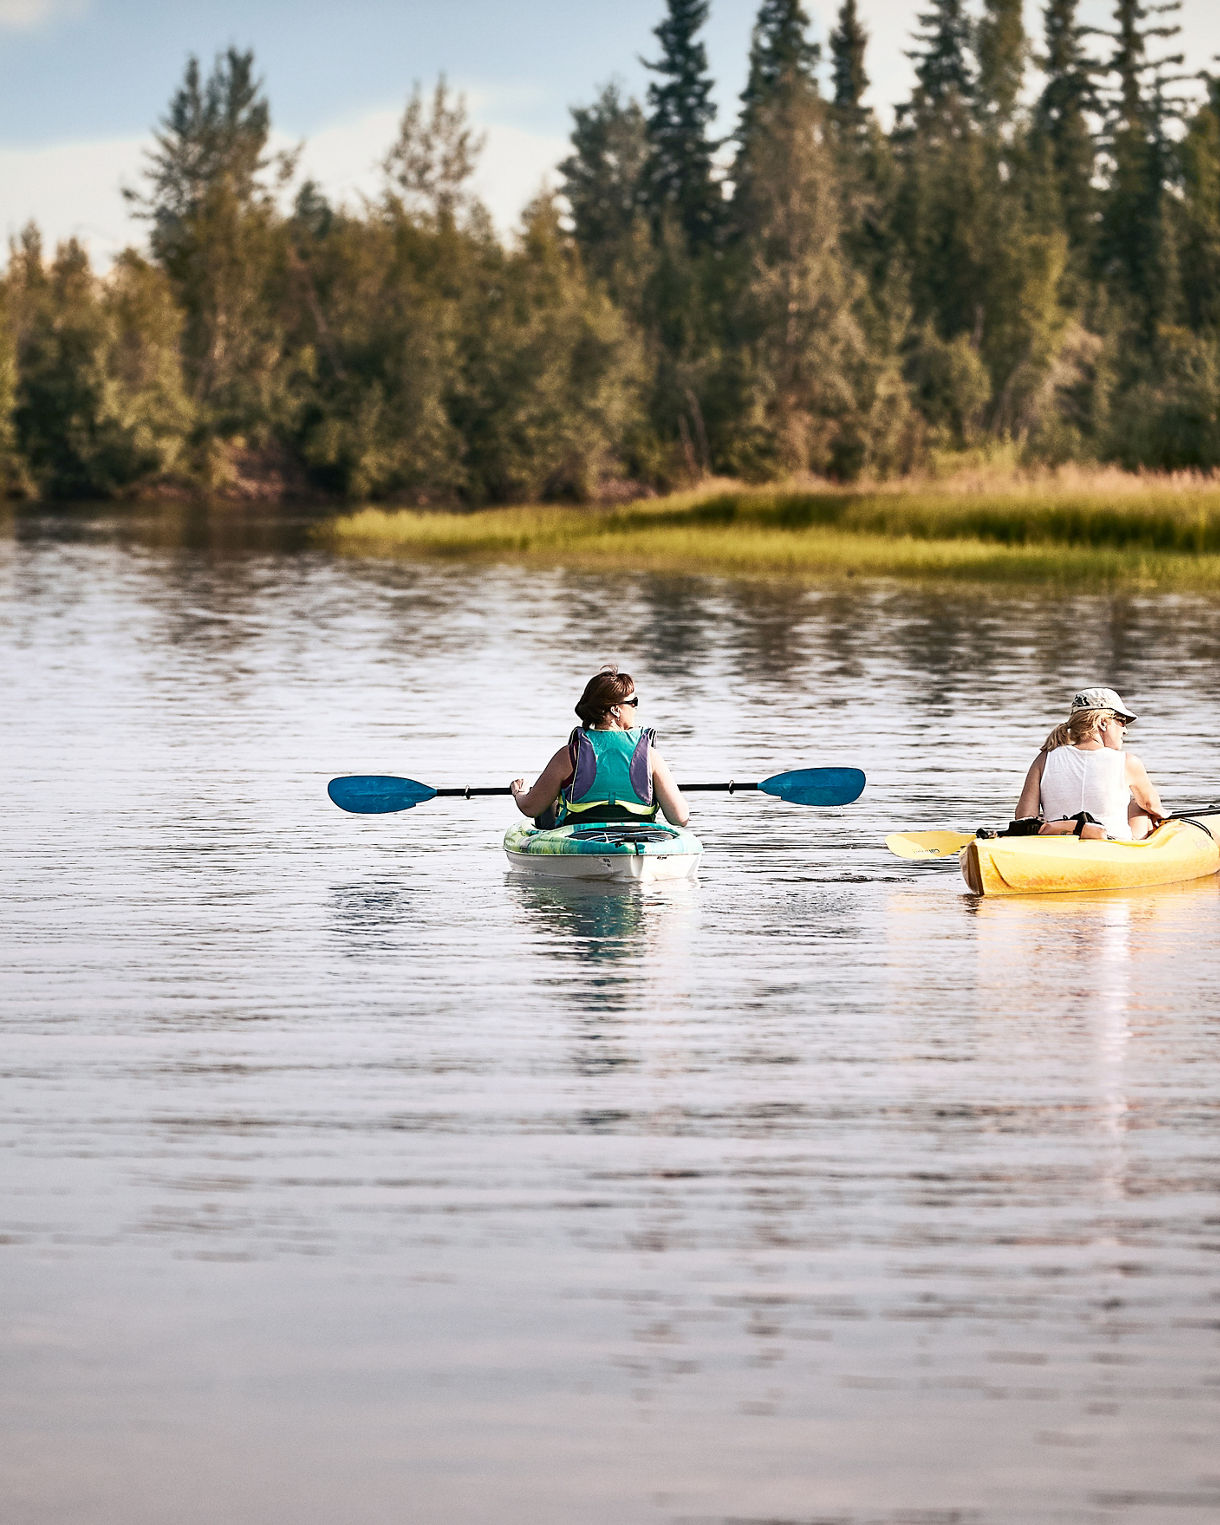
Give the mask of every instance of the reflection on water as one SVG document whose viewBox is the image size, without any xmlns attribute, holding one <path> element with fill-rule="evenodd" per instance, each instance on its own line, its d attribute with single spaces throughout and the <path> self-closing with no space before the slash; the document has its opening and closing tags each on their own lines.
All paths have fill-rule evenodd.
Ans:
<svg viewBox="0 0 1220 1525">
<path fill-rule="evenodd" d="M 519 908 L 522 924 L 536 947 L 544 945 L 555 959 L 584 966 L 647 958 L 650 964 L 672 968 L 690 952 L 690 940 L 697 925 L 698 892 L 693 880 L 632 887 L 577 882 L 548 884 L 509 876 L 506 888 L 511 901 Z"/>
<path fill-rule="evenodd" d="M 295 522 L 179 508 L 15 518 L 0 551 L 0 672 L 6 691 L 0 1215 L 0 1490 L 19 1525 L 434 1520 L 1066 1525 L 1220 1517 L 1215 1261 L 1220 885 L 1214 880 L 1139 892 L 978 902 L 956 876 L 887 857 L 887 830 L 1006 819 L 1029 757 L 1067 694 L 1089 677 L 1140 696 L 1140 750 L 1169 801 L 1214 797 L 1218 612 L 1206 599 L 1037 596 L 619 575 L 611 605 L 598 578 L 555 571 L 329 559 Z M 396 817 L 346 818 L 324 799 L 330 773 L 386 770 L 441 784 L 500 782 L 539 767 L 568 730 L 578 686 L 606 658 L 630 668 L 679 777 L 756 777 L 794 765 L 861 764 L 871 781 L 858 805 L 821 813 L 749 796 L 700 799 L 701 878 L 637 889 L 525 882 L 505 872 L 505 801 L 438 800 Z"/>
<path fill-rule="evenodd" d="M 582 964 L 589 962 L 612 962 L 637 955 L 637 938 L 646 936 L 652 919 L 657 916 L 655 890 L 594 884 L 578 885 L 511 882 L 508 893 L 521 909 L 522 919 L 539 939 L 550 939 L 554 957 Z"/>
</svg>

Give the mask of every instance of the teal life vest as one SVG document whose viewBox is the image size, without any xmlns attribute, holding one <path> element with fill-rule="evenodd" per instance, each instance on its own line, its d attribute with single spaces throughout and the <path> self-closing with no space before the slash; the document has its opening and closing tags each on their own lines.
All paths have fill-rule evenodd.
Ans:
<svg viewBox="0 0 1220 1525">
<path fill-rule="evenodd" d="M 642 728 L 597 730 L 576 728 L 568 741 L 573 774 L 561 791 L 556 814 L 562 822 L 593 821 L 654 820 L 657 810 L 650 765 L 650 750 L 655 741 L 655 730 Z"/>
</svg>

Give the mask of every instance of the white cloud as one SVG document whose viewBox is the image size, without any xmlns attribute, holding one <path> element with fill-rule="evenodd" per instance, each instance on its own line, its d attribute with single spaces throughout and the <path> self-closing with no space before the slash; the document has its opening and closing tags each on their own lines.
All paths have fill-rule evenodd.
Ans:
<svg viewBox="0 0 1220 1525">
<path fill-rule="evenodd" d="M 570 144 L 563 137 L 544 135 L 509 126 L 494 126 L 489 128 L 486 148 L 476 178 L 476 188 L 500 227 L 506 228 L 514 224 L 525 204 L 547 183 L 554 185 L 557 179 L 554 168 L 570 152 Z"/>
<path fill-rule="evenodd" d="M 143 225 L 131 216 L 120 187 L 138 183 L 150 139 L 128 137 L 27 147 L 0 147 L 0 237 L 6 244 L 31 219 L 40 226 L 48 250 L 72 235 L 84 242 L 99 269 L 107 267 L 123 247 L 143 242 Z M 382 108 L 331 124 L 307 139 L 300 166 L 300 177 L 312 176 L 332 202 L 355 204 L 360 196 L 376 196 L 382 184 L 379 166 L 395 136 L 401 112 L 398 108 Z M 502 124 L 481 123 L 488 138 L 475 186 L 502 230 L 513 228 L 521 211 L 567 151 L 566 140 Z M 275 147 L 289 147 L 294 140 L 277 133 Z"/>
<path fill-rule="evenodd" d="M 380 166 L 397 132 L 401 111 L 391 108 L 381 108 L 335 122 L 313 133 L 306 139 L 300 166 L 300 176 L 315 178 L 333 202 L 351 202 L 361 195 L 374 196 L 381 185 Z M 293 140 L 277 133 L 277 146 L 289 147 Z"/>
<path fill-rule="evenodd" d="M 376 197 L 383 183 L 380 165 L 395 138 L 401 117 L 401 108 L 383 108 L 333 124 L 313 134 L 306 142 L 300 165 L 300 175 L 314 177 L 333 201 L 354 201 L 360 196 Z M 474 187 L 501 229 L 511 229 L 527 201 L 534 195 L 569 149 L 565 139 L 504 124 L 475 121 L 487 138 L 475 178 Z"/>
<path fill-rule="evenodd" d="M 39 225 L 49 248 L 73 235 L 81 239 L 99 265 L 106 266 L 123 247 L 140 238 L 139 225 L 131 218 L 121 194 L 120 184 L 138 179 L 145 142 L 137 137 L 86 142 L 72 142 L 26 148 L 0 147 L 0 232 L 7 242 L 31 219 Z"/>
<path fill-rule="evenodd" d="M 77 17 L 87 12 L 89 0 L 0 0 L 0 29 L 15 31 L 33 31 L 56 20 Z"/>
</svg>

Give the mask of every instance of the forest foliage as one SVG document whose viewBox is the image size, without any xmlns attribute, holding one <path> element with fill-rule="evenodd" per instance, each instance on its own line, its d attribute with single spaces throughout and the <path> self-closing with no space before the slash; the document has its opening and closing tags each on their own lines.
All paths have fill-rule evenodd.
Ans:
<svg viewBox="0 0 1220 1525">
<path fill-rule="evenodd" d="M 75 240 L 49 252 L 32 226 L 13 245 L 0 285 L 0 495 L 75 498 L 161 490 L 310 491 L 423 506 L 624 499 L 721 474 L 760 483 L 808 472 L 844 482 L 902 476 L 938 453 L 1002 447 L 1029 462 L 1209 470 L 1220 466 L 1220 78 L 1190 72 L 1177 48 L 1173 6 L 1115 0 L 1109 30 L 1086 28 L 1074 0 L 1045 0 L 1040 37 L 1026 36 L 1020 0 L 928 0 L 910 43 L 915 88 L 884 126 L 869 101 L 868 38 L 854 0 L 843 0 L 822 42 L 801 0 L 760 0 L 737 121 L 719 137 L 703 33 L 710 0 L 660 0 L 644 100 L 612 83 L 572 113 L 570 153 L 506 239 L 472 191 L 482 140 L 446 81 L 411 95 L 384 161 L 381 193 L 355 207 L 334 205 L 271 145 L 270 107 L 252 55 L 230 48 L 206 72 L 192 59 L 160 123 L 132 203 L 148 238 L 99 275 Z"/>
</svg>

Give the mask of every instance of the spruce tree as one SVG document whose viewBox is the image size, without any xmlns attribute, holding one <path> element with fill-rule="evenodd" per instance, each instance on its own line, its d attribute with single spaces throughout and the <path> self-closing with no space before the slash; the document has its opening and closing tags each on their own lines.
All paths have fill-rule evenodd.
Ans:
<svg viewBox="0 0 1220 1525">
<path fill-rule="evenodd" d="M 974 76 L 971 60 L 972 27 L 962 0 L 933 0 L 933 9 L 918 14 L 917 20 L 921 29 L 914 39 L 916 46 L 906 52 L 914 64 L 917 84 L 913 98 L 903 109 L 903 114 L 913 114 L 918 118 L 934 115 L 946 104 L 971 99 L 974 89 Z"/>
<path fill-rule="evenodd" d="M 1022 14 L 1022 0 L 984 0 L 983 13 L 978 23 L 976 47 L 978 70 L 976 84 L 977 110 L 982 121 L 1002 127 L 1012 121 L 1023 79 L 1028 49 Z"/>
<path fill-rule="evenodd" d="M 1114 48 L 1110 69 L 1117 81 L 1114 103 L 1114 115 L 1123 127 L 1136 127 L 1146 122 L 1146 104 L 1142 78 L 1149 66 L 1146 35 L 1147 9 L 1137 0 L 1116 0 L 1115 27 L 1112 37 Z"/>
<path fill-rule="evenodd" d="M 668 15 L 654 30 L 662 49 L 658 62 L 645 64 L 657 77 L 648 87 L 649 114 L 647 121 L 648 154 L 643 182 L 646 207 L 657 230 L 669 217 L 678 223 L 690 251 L 698 251 L 715 241 L 722 219 L 723 201 L 713 171 L 713 155 L 717 145 L 707 134 L 715 114 L 706 50 L 698 35 L 708 16 L 709 0 L 668 0 Z"/>
<path fill-rule="evenodd" d="M 1194 331 L 1204 333 L 1214 342 L 1220 341 L 1220 78 L 1208 79 L 1208 100 L 1193 116 L 1180 146 L 1183 219 L 1184 223 L 1182 259 L 1183 299 L 1188 326 Z"/>
<path fill-rule="evenodd" d="M 750 142 L 759 131 L 769 131 L 778 104 L 799 92 L 815 97 L 819 94 L 816 72 L 821 56 L 820 47 L 809 38 L 809 18 L 800 0 L 762 0 L 752 31 L 747 83 L 741 97 L 741 110 L 736 137 L 738 145 L 733 177 L 739 201 L 745 177 L 750 173 Z"/>
<path fill-rule="evenodd" d="M 169 268 L 184 259 L 183 245 L 192 243 L 189 226 L 209 196 L 222 186 L 239 204 L 247 204 L 258 198 L 260 174 L 268 167 L 267 147 L 270 131 L 269 106 L 254 75 L 253 54 L 231 49 L 217 60 L 212 73 L 204 81 L 197 58 L 189 58 L 184 77 L 155 136 L 155 149 L 148 154 L 147 191 L 127 193 L 135 211 L 152 222 L 151 241 L 154 257 Z"/>
<path fill-rule="evenodd" d="M 737 137 L 742 144 L 779 91 L 798 84 L 817 93 L 816 71 L 820 62 L 821 50 L 809 37 L 809 18 L 800 0 L 762 0 L 752 31 L 747 83 L 741 97 L 742 105 Z"/>
<path fill-rule="evenodd" d="M 741 261 L 740 284 L 731 307 L 730 341 L 726 347 L 726 383 L 733 397 L 732 419 L 721 445 L 720 458 L 727 467 L 753 478 L 806 470 L 854 472 L 861 469 L 868 451 L 859 417 L 867 348 L 856 310 L 863 296 L 863 281 L 849 266 L 842 244 L 841 199 L 833 149 L 826 129 L 827 105 L 819 99 L 812 80 L 795 77 L 759 105 L 753 129 L 743 144 L 741 170 L 734 207 L 739 234 L 735 250 Z"/>
<path fill-rule="evenodd" d="M 899 316 L 906 307 L 906 279 L 893 231 L 895 163 L 892 145 L 862 99 L 870 83 L 865 67 L 868 33 L 859 19 L 856 0 L 843 0 L 829 40 L 833 88 L 832 103 L 828 118 L 836 149 L 844 219 L 844 247 L 853 266 L 867 278 L 874 348 L 885 355 L 900 341 L 904 323 Z"/>
<path fill-rule="evenodd" d="M 1137 0 L 1116 0 L 1113 53 L 1107 70 L 1110 78 L 1105 144 L 1109 161 L 1109 177 L 1103 200 L 1099 247 L 1102 274 L 1121 308 L 1133 304 L 1144 346 L 1154 346 L 1158 326 L 1172 316 L 1177 298 L 1176 254 L 1166 192 L 1175 162 L 1172 139 L 1181 110 L 1171 90 L 1180 78 L 1181 54 L 1157 51 L 1177 36 L 1180 28 L 1169 18 L 1181 7 L 1178 0 L 1147 8 Z"/>
<path fill-rule="evenodd" d="M 971 28 L 961 0 L 935 0 L 934 9 L 919 14 L 915 46 L 907 52 L 915 62 L 916 86 L 912 98 L 902 109 L 892 138 L 899 168 L 894 222 L 904 248 L 910 273 L 914 320 L 920 324 L 930 320 L 941 337 L 949 341 L 964 333 L 977 336 L 981 323 L 985 224 L 994 211 L 988 203 L 989 175 L 979 131 L 971 110 L 974 80 L 969 52 Z"/>
<path fill-rule="evenodd" d="M 635 288 L 641 260 L 642 183 L 648 150 L 645 117 L 635 100 L 624 100 L 617 86 L 610 83 L 590 107 L 573 108 L 572 152 L 559 166 L 562 191 L 570 211 L 573 233 L 587 269 L 622 302 Z"/>
<path fill-rule="evenodd" d="M 1097 195 L 1093 184 L 1096 155 L 1092 121 L 1098 110 L 1096 79 L 1097 66 L 1086 47 L 1089 30 L 1078 22 L 1079 0 L 1049 0 L 1044 14 L 1044 52 L 1038 61 L 1046 81 L 1033 111 L 1032 137 L 1035 155 L 1045 163 L 1055 189 L 1055 201 L 1068 238 L 1070 256 L 1078 279 L 1088 264 L 1096 232 Z"/>
<path fill-rule="evenodd" d="M 834 106 L 842 121 L 849 123 L 858 122 L 863 115 L 862 99 L 870 84 L 865 68 L 865 55 L 869 36 L 858 18 L 856 0 L 843 0 L 835 27 L 830 36 Z"/>
<path fill-rule="evenodd" d="M 281 220 L 275 204 L 275 159 L 268 151 L 271 115 L 250 53 L 231 49 L 219 57 L 206 80 L 193 57 L 157 133 L 146 171 L 146 190 L 128 193 L 138 215 L 150 221 L 152 256 L 168 276 L 184 315 L 182 347 L 188 384 L 200 411 L 205 455 L 222 475 L 227 471 L 224 452 L 214 453 L 207 441 L 219 438 L 266 439 L 279 404 L 281 334 L 271 288 L 281 275 Z M 281 183 L 291 172 L 290 160 L 278 160 Z"/>
</svg>

